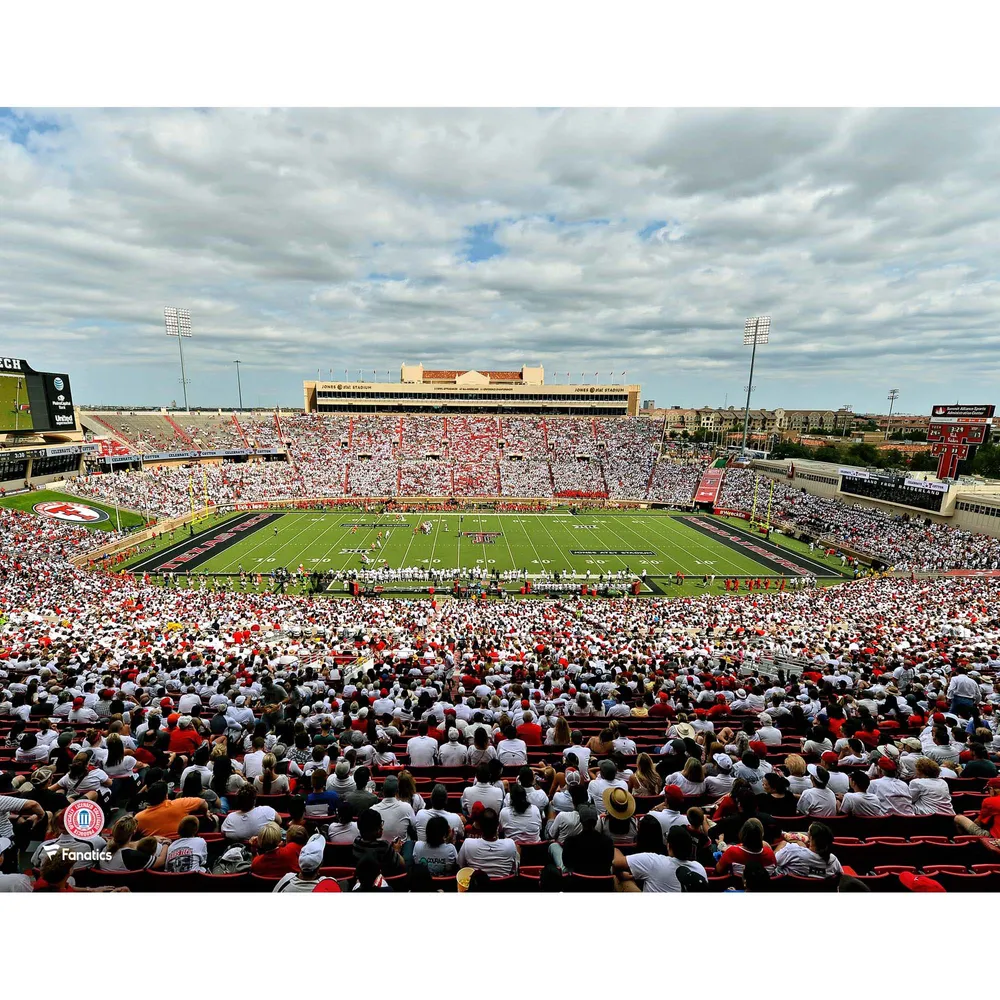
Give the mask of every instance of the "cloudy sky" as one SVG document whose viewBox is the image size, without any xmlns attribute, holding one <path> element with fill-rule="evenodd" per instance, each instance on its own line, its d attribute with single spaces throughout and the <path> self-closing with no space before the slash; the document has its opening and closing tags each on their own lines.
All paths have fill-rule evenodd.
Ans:
<svg viewBox="0 0 1000 1000">
<path fill-rule="evenodd" d="M 163 305 L 189 307 L 196 336 L 186 343 L 191 405 L 235 405 L 234 358 L 242 359 L 245 403 L 301 405 L 301 382 L 318 371 L 397 377 L 404 361 L 436 367 L 506 367 L 542 363 L 549 381 L 626 375 L 662 406 L 741 403 L 749 354 L 741 345 L 743 319 L 759 312 L 773 315 L 771 343 L 758 354 L 756 404 L 884 409 L 888 387 L 900 386 L 902 412 L 926 412 L 934 401 L 997 402 L 1000 295 L 1000 115 L 990 111 L 241 111 L 13 111 L 0 113 L 0 354 L 25 357 L 35 368 L 70 372 L 77 402 L 163 404 L 180 397 L 176 342 L 162 333 Z"/>
</svg>

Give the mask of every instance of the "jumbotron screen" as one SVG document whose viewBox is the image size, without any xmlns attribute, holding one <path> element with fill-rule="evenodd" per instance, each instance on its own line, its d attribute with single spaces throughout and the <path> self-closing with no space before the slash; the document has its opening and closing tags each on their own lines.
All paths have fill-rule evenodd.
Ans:
<svg viewBox="0 0 1000 1000">
<path fill-rule="evenodd" d="M 0 357 L 0 433 L 51 431 L 73 431 L 76 425 L 69 378 L 67 374 L 35 371 L 24 359 Z"/>
</svg>

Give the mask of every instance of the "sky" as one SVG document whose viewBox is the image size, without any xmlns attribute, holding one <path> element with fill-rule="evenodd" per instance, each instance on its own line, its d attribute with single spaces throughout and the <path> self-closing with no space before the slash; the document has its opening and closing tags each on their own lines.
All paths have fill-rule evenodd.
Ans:
<svg viewBox="0 0 1000 1000">
<path fill-rule="evenodd" d="M 69 372 L 77 404 L 166 405 L 181 398 L 176 342 L 163 334 L 164 305 L 190 308 L 194 337 L 184 343 L 191 405 L 231 407 L 238 401 L 234 359 L 240 358 L 245 405 L 302 405 L 302 379 L 344 375 L 398 379 L 402 362 L 441 368 L 507 368 L 543 364 L 547 381 L 610 380 L 636 382 L 659 405 L 743 405 L 750 356 L 741 339 L 745 316 L 772 316 L 770 343 L 756 354 L 754 406 L 885 408 L 888 388 L 901 388 L 896 412 L 925 413 L 938 402 L 999 402 L 1000 113 L 989 110 L 12 110 L 0 111 L 0 354 L 26 358 L 35 369 Z"/>
</svg>

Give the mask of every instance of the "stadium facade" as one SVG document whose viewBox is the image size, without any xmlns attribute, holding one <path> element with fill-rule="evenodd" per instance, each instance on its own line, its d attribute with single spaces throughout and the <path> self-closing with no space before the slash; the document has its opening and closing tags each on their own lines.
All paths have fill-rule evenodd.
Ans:
<svg viewBox="0 0 1000 1000">
<path fill-rule="evenodd" d="M 399 382 L 333 380 L 304 382 L 304 408 L 307 413 L 398 413 L 459 414 L 483 413 L 596 417 L 637 416 L 640 409 L 640 388 L 639 384 L 574 383 L 546 384 L 543 366 L 523 366 L 517 370 L 431 370 L 417 364 L 401 366 Z"/>
</svg>

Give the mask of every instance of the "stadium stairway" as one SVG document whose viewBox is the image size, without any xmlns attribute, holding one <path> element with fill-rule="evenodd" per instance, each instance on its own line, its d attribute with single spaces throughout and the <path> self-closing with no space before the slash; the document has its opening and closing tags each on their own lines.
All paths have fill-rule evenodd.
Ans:
<svg viewBox="0 0 1000 1000">
<path fill-rule="evenodd" d="M 188 445 L 191 451 L 201 451 L 191 439 L 189 436 L 169 414 L 164 414 L 166 421 L 173 429 L 176 435 Z"/>
<path fill-rule="evenodd" d="M 249 450 L 249 444 L 245 433 L 235 413 L 232 413 L 232 421 L 245 447 Z"/>
<path fill-rule="evenodd" d="M 129 449 L 129 453 L 137 453 L 138 445 L 123 431 L 117 428 L 96 413 L 85 413 L 81 412 L 80 417 L 81 426 L 86 430 L 93 430 L 100 435 L 110 434 L 113 439 L 123 444 Z M 87 427 L 89 421 L 100 426 L 96 428 Z"/>
</svg>

